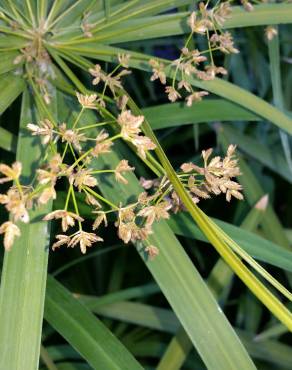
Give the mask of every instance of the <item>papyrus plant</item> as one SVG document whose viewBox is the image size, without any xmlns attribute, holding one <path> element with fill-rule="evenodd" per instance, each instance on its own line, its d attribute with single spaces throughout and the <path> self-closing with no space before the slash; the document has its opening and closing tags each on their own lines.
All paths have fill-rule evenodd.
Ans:
<svg viewBox="0 0 292 370">
<path fill-rule="evenodd" d="M 10 183 L 10 188 L 1 191 L 0 201 L 10 214 L 10 219 L 2 223 L 0 231 L 4 236 L 5 255 L 1 291 L 1 366 L 6 369 L 31 369 L 37 367 L 39 352 L 50 232 L 46 221 L 61 220 L 62 232 L 52 244 L 54 249 L 64 246 L 73 247 L 79 245 L 82 253 L 103 240 L 99 233 L 109 222 L 114 223 L 120 239 L 127 243 L 133 243 L 158 283 L 202 359 L 209 369 L 253 369 L 254 365 L 227 320 L 222 314 L 202 279 L 165 222 L 173 211 L 186 210 L 224 260 L 247 286 L 288 329 L 292 327 L 291 313 L 266 284 L 270 283 L 286 299 L 291 300 L 291 293 L 262 267 L 202 211 L 197 204 L 199 200 L 224 193 L 228 202 L 233 197 L 242 199 L 242 187 L 234 180 L 241 172 L 234 154 L 235 146 L 229 145 L 225 158 L 213 157 L 210 149 L 202 152 L 203 162 L 185 162 L 178 171 L 174 170 L 146 118 L 125 88 L 124 82 L 135 68 L 151 71 L 148 79 L 161 81 L 171 103 L 181 98 L 186 101 L 186 109 L 192 108 L 212 92 L 241 105 L 291 133 L 291 119 L 259 98 L 225 81 L 216 79 L 216 75 L 227 75 L 228 71 L 220 63 L 221 55 L 240 52 L 227 28 L 245 25 L 267 24 L 266 38 L 271 41 L 278 31 L 270 24 L 288 22 L 292 12 L 290 4 L 254 5 L 242 0 L 243 7 L 232 7 L 236 2 L 202 2 L 198 4 L 191 1 L 127 1 L 99 2 L 83 0 L 75 1 L 28 1 L 22 2 L 2 1 L 1 6 L 1 75 L 5 84 L 16 87 L 2 92 L 1 113 L 22 93 L 21 124 L 19 130 L 16 161 L 0 165 L 1 181 Z M 85 310 L 79 324 L 76 314 L 80 306 L 74 303 L 74 312 L 66 314 L 66 302 L 71 302 L 71 297 L 51 279 L 48 284 L 46 318 L 86 359 L 91 366 L 98 369 L 98 357 L 105 368 L 141 368 L 128 352 L 100 323 L 95 325 L 101 332 L 100 337 L 89 327 L 89 321 L 93 326 L 94 317 Z M 176 60 L 167 60 L 111 46 L 118 42 L 186 33 L 187 37 Z M 140 187 L 134 175 L 133 155 L 137 156 L 139 163 L 152 172 L 152 177 L 140 179 Z M 86 201 L 95 218 L 89 227 L 81 208 Z M 55 210 L 51 204 L 62 190 L 66 193 L 64 203 Z M 151 34 L 151 26 L 163 21 L 166 27 L 156 34 Z M 175 16 L 157 14 L 183 6 Z M 112 340 L 113 352 L 103 344 Z M 86 349 L 86 333 L 92 350 Z M 110 72 L 104 61 L 111 62 L 113 66 Z M 68 111 L 67 120 L 63 119 L 63 111 Z M 78 339 L 78 330 L 85 334 Z M 70 336 L 70 321 L 74 334 Z M 141 27 L 145 33 L 136 33 Z"/>
</svg>

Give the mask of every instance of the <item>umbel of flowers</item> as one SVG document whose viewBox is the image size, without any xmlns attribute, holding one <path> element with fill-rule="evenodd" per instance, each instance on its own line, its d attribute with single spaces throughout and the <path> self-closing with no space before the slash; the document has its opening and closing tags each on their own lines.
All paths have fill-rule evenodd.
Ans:
<svg viewBox="0 0 292 370">
<path fill-rule="evenodd" d="M 102 92 L 86 95 L 77 92 L 76 96 L 80 106 L 80 111 L 73 123 L 55 122 L 48 118 L 27 124 L 27 133 L 40 138 L 40 143 L 44 146 L 46 153 L 44 161 L 36 172 L 33 182 L 27 187 L 22 184 L 22 163 L 16 162 L 10 166 L 0 163 L 0 183 L 13 182 L 6 193 L 0 194 L 0 202 L 9 213 L 9 220 L 0 226 L 0 234 L 4 234 L 4 247 L 9 252 L 15 239 L 22 235 L 17 223 L 30 221 L 29 210 L 54 200 L 57 196 L 57 185 L 60 180 L 67 185 L 67 196 L 62 207 L 44 216 L 42 221 L 47 222 L 54 220 L 61 223 L 62 233 L 57 235 L 52 247 L 53 250 L 62 246 L 73 247 L 79 245 L 82 254 L 93 244 L 104 241 L 99 235 L 100 228 L 108 226 L 108 216 L 114 214 L 118 237 L 126 243 L 142 241 L 146 251 L 152 259 L 159 253 L 158 249 L 148 241 L 154 223 L 169 218 L 170 212 L 177 212 L 185 208 L 166 176 L 152 180 L 141 178 L 141 184 L 144 189 L 134 202 L 126 204 L 115 204 L 101 194 L 99 187 L 100 176 L 113 176 L 115 180 L 124 186 L 128 185 L 128 175 L 135 170 L 127 158 L 109 168 L 98 168 L 94 159 L 110 154 L 116 141 L 121 140 L 128 142 L 146 164 L 157 162 L 150 153 L 157 147 L 149 137 L 145 136 L 142 129 L 145 116 L 132 114 L 127 96 L 122 94 L 122 78 L 130 73 L 128 68 L 130 57 L 126 54 L 119 54 L 117 67 L 110 73 L 105 73 L 99 64 L 89 69 L 93 86 L 100 87 Z M 225 69 L 214 64 L 213 52 L 237 53 L 230 33 L 221 31 L 222 25 L 230 15 L 229 2 L 218 2 L 212 9 L 208 9 L 206 4 L 200 3 L 197 11 L 191 13 L 188 22 L 191 32 L 179 58 L 169 65 L 172 71 L 172 83 L 168 85 L 164 65 L 158 58 L 149 61 L 153 71 L 151 81 L 158 79 L 164 86 L 169 98 L 172 102 L 181 97 L 182 91 L 187 94 L 185 103 L 190 106 L 208 94 L 206 91 L 194 91 L 189 79 L 194 78 L 205 80 L 213 79 L 217 74 L 226 74 Z M 216 156 L 212 158 L 212 148 L 202 152 L 203 164 L 187 163 L 182 164 L 177 175 L 195 203 L 214 195 L 225 194 L 227 202 L 233 197 L 242 200 L 241 187 L 234 179 L 240 172 L 237 161 L 234 156 L 235 146 L 230 145 L 224 158 Z M 193 34 L 199 34 L 206 37 L 208 47 L 207 51 L 191 50 L 189 45 Z M 78 200 L 83 198 L 91 208 L 95 219 L 89 230 Z M 95 110 L 101 120 L 95 123 L 81 124 L 81 118 L 86 110 Z M 14 63 L 19 63 L 19 57 L 26 58 L 26 63 L 33 63 L 36 57 L 28 58 L 30 50 L 26 48 Z M 112 111 L 107 106 L 108 92 L 116 106 Z M 87 37 L 91 37 L 90 27 L 84 22 L 83 27 Z M 50 105 L 50 97 L 47 89 L 43 94 L 44 101 Z M 52 62 L 46 56 L 48 64 Z"/>
<path fill-rule="evenodd" d="M 52 246 L 53 250 L 61 246 L 74 247 L 78 245 L 83 253 L 95 243 L 104 241 L 98 234 L 98 228 L 109 226 L 107 219 L 110 212 L 116 216 L 115 224 L 119 238 L 125 243 L 134 242 L 141 240 L 145 241 L 145 250 L 151 258 L 158 254 L 158 249 L 146 241 L 152 231 L 152 225 L 160 220 L 169 218 L 169 214 L 184 208 L 166 176 L 152 181 L 141 178 L 141 184 L 145 189 L 132 204 L 114 204 L 99 193 L 98 184 L 100 175 L 114 176 L 115 180 L 127 187 L 127 173 L 135 171 L 126 158 L 110 169 L 94 169 L 91 164 L 93 159 L 110 153 L 116 140 L 122 139 L 133 144 L 142 160 L 149 155 L 149 151 L 155 149 L 155 144 L 141 132 L 144 116 L 135 116 L 127 107 L 127 99 L 123 97 L 124 103 L 115 120 L 101 122 L 91 125 L 79 125 L 82 112 L 86 109 L 99 109 L 97 94 L 83 95 L 77 92 L 77 98 L 81 106 L 80 113 L 72 126 L 68 127 L 66 123 L 56 124 L 46 119 L 36 124 L 28 123 L 27 128 L 31 135 L 39 136 L 48 153 L 48 158 L 40 169 L 36 169 L 36 180 L 28 187 L 21 184 L 22 164 L 16 161 L 11 167 L 5 164 L 0 165 L 1 178 L 0 183 L 14 182 L 5 194 L 0 194 L 0 203 L 6 207 L 11 219 L 0 226 L 0 233 L 4 234 L 4 245 L 6 250 L 10 250 L 16 237 L 20 237 L 18 222 L 29 223 L 29 210 L 56 198 L 56 187 L 58 180 L 66 178 L 68 193 L 63 207 L 44 216 L 43 221 L 57 220 L 61 222 L 62 234 L 56 235 L 56 241 Z M 202 151 L 204 165 L 201 167 L 193 163 L 183 163 L 178 175 L 194 202 L 224 193 L 228 202 L 232 196 L 242 200 L 241 186 L 231 179 L 240 174 L 234 154 L 235 147 L 230 145 L 225 158 L 216 157 L 210 158 L 213 150 Z M 84 218 L 80 211 L 76 195 L 77 191 L 84 194 L 86 201 L 96 216 L 90 231 L 83 229 Z M 106 125 L 115 126 L 117 134 L 111 135 L 104 129 Z M 91 133 L 96 130 L 96 137 L 88 136 L 87 131 Z"/>
</svg>

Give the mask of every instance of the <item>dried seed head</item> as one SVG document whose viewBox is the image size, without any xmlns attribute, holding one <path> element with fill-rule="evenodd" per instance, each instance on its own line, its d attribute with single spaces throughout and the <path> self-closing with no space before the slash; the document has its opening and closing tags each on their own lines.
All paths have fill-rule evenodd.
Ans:
<svg viewBox="0 0 292 370">
<path fill-rule="evenodd" d="M 79 102 L 82 106 L 83 108 L 94 109 L 96 106 L 97 94 L 84 95 L 77 92 L 76 91 L 76 95 Z"/>
<path fill-rule="evenodd" d="M 0 201 L 3 205 L 4 203 L 6 208 L 10 213 L 12 217 L 15 222 L 19 220 L 20 221 L 26 223 L 30 222 L 29 221 L 29 215 L 27 209 L 28 208 L 26 203 L 27 199 L 27 195 L 23 193 L 21 195 L 19 192 L 17 188 L 12 187 L 8 191 L 6 196 L 2 196 L 0 200 Z"/>
<path fill-rule="evenodd" d="M 124 184 L 128 184 L 128 182 L 126 178 L 122 175 L 123 173 L 130 172 L 134 171 L 135 168 L 134 167 L 130 167 L 128 163 L 128 160 L 121 160 L 116 167 L 115 172 L 115 177 L 116 181 Z"/>
<path fill-rule="evenodd" d="M 178 99 L 182 97 L 181 96 L 176 89 L 172 86 L 167 86 L 165 87 L 165 91 L 168 95 L 168 99 L 172 102 L 174 102 Z"/>
<path fill-rule="evenodd" d="M 158 61 L 154 59 L 150 59 L 149 62 L 150 66 L 152 67 L 152 71 L 153 73 L 150 79 L 152 81 L 159 79 L 162 84 L 166 84 L 166 77 L 165 70 L 164 72 L 165 67 L 163 63 L 159 63 Z"/>
<path fill-rule="evenodd" d="M 125 110 L 127 111 L 124 111 L 118 115 L 117 121 L 121 128 L 121 133 L 122 137 L 126 140 L 131 140 L 134 136 L 139 134 L 142 130 L 140 128 L 144 120 L 144 116 L 140 115 L 141 116 L 134 116 L 131 112 L 130 110 Z"/>
<path fill-rule="evenodd" d="M 53 185 L 52 185 L 43 190 L 38 199 L 38 203 L 41 204 L 47 204 L 51 199 L 54 200 L 55 200 L 57 195 L 55 189 Z"/>
<path fill-rule="evenodd" d="M 56 237 L 57 241 L 52 245 L 52 250 L 54 251 L 55 249 L 60 247 L 61 246 L 66 244 L 68 247 L 68 245 L 70 242 L 71 238 L 69 236 L 65 235 L 57 235 Z"/>
<path fill-rule="evenodd" d="M 209 93 L 206 91 L 200 91 L 190 94 L 186 99 L 186 105 L 189 107 L 191 107 L 193 102 L 197 102 L 201 101 L 203 97 L 208 95 Z"/>
<path fill-rule="evenodd" d="M 155 205 L 146 207 L 141 209 L 138 213 L 138 216 L 145 217 L 146 219 L 146 227 L 151 227 L 155 220 L 156 221 L 157 221 L 161 219 L 168 219 L 169 215 L 168 211 L 170 210 L 171 206 L 171 204 L 167 201 L 161 201 L 161 202 Z"/>
<path fill-rule="evenodd" d="M 37 125 L 30 123 L 27 126 L 28 130 L 30 130 L 31 131 L 33 136 L 41 136 L 42 138 L 42 143 L 45 145 L 49 143 L 52 140 L 53 136 L 53 130 L 54 126 L 51 122 L 50 120 L 46 119 L 42 121 L 40 121 L 39 125 Z"/>
<path fill-rule="evenodd" d="M 22 168 L 22 164 L 19 162 L 14 162 L 11 167 L 5 164 L 0 164 L 0 173 L 2 173 L 5 177 L 0 179 L 0 184 L 11 181 L 18 180 L 21 174 Z"/>
<path fill-rule="evenodd" d="M 118 55 L 118 60 L 121 65 L 126 68 L 128 68 L 129 65 L 130 55 L 125 53 L 121 53 L 119 54 Z"/>
<path fill-rule="evenodd" d="M 140 135 L 136 135 L 132 140 L 132 143 L 137 147 L 138 153 L 141 157 L 145 159 L 147 151 L 152 150 L 153 150 L 156 148 L 156 144 L 153 143 L 151 139 L 145 136 Z"/>
<path fill-rule="evenodd" d="M 89 73 L 94 77 L 95 77 L 92 82 L 93 85 L 98 85 L 100 81 L 105 79 L 105 74 L 102 72 L 101 67 L 99 64 L 96 64 L 94 67 L 89 69 Z"/>
<path fill-rule="evenodd" d="M 117 106 L 120 110 L 124 110 L 125 109 L 128 102 L 128 98 L 129 99 L 127 95 L 123 95 L 119 97 L 117 101 Z"/>
<path fill-rule="evenodd" d="M 103 241 L 103 239 L 95 234 L 93 233 L 89 233 L 81 230 L 78 232 L 73 236 L 68 244 L 68 247 L 74 247 L 78 244 L 80 244 L 80 249 L 83 254 L 85 254 L 87 250 L 87 248 L 92 247 L 93 244 L 99 241 Z"/>
<path fill-rule="evenodd" d="M 106 228 L 108 224 L 107 221 L 106 213 L 101 211 L 96 211 L 98 212 L 92 212 L 94 213 L 98 213 L 98 215 L 93 224 L 92 229 L 95 230 L 102 224 L 100 223 L 104 223 L 104 225 Z"/>
<path fill-rule="evenodd" d="M 4 234 L 4 247 L 6 251 L 10 251 L 12 246 L 14 242 L 15 237 L 19 237 L 21 234 L 20 229 L 13 223 L 9 221 L 7 221 L 0 226 L 0 234 Z"/>
<path fill-rule="evenodd" d="M 247 0 L 241 0 L 241 2 L 245 10 L 249 12 L 253 11 L 254 9 L 253 5 Z"/>
<path fill-rule="evenodd" d="M 276 28 L 271 26 L 267 26 L 265 29 L 265 34 L 268 41 L 271 41 L 278 33 L 277 29 Z"/>
<path fill-rule="evenodd" d="M 231 53 L 239 53 L 239 50 L 234 47 L 234 42 L 232 36 L 230 32 L 225 32 L 221 34 L 214 33 L 210 39 L 211 44 L 214 48 L 217 47 L 224 53 L 228 54 Z"/>
<path fill-rule="evenodd" d="M 96 143 L 95 148 L 91 151 L 92 156 L 97 158 L 100 154 L 110 153 L 111 151 L 110 149 L 113 144 L 113 142 L 109 140 L 105 140 L 109 137 L 109 134 L 104 130 L 102 130 L 98 135 L 96 138 Z"/>
<path fill-rule="evenodd" d="M 75 213 L 64 210 L 56 210 L 46 215 L 43 219 L 45 221 L 49 221 L 55 219 L 61 219 L 62 223 L 62 227 L 63 233 L 67 231 L 69 227 L 71 227 L 75 225 L 75 221 L 81 222 L 85 220 L 84 219 Z"/>
<path fill-rule="evenodd" d="M 152 260 L 159 254 L 159 249 L 153 245 L 148 245 L 145 249 L 145 250 L 147 253 L 151 261 Z"/>
<path fill-rule="evenodd" d="M 74 147 L 76 149 L 79 151 L 81 151 L 81 146 L 80 142 L 85 142 L 86 140 L 86 138 L 84 134 L 82 134 L 78 133 L 78 131 L 71 129 L 67 129 L 67 127 L 66 123 L 62 123 L 59 127 L 59 133 L 62 139 L 62 142 L 66 142 L 71 143 Z"/>
<path fill-rule="evenodd" d="M 97 186 L 98 183 L 96 179 L 91 174 L 91 170 L 89 169 L 83 169 L 79 170 L 75 173 L 71 175 L 71 181 L 73 182 L 74 186 L 78 187 L 79 192 L 81 191 L 84 186 L 93 187 Z"/>
</svg>

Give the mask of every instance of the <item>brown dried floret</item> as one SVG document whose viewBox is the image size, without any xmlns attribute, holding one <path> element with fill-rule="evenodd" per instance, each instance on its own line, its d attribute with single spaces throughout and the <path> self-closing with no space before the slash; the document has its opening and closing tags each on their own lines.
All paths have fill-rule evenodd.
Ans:
<svg viewBox="0 0 292 370">
<path fill-rule="evenodd" d="M 103 241 L 103 239 L 97 235 L 93 233 L 89 233 L 82 230 L 81 230 L 75 234 L 71 239 L 68 244 L 68 247 L 74 247 L 78 244 L 80 245 L 80 249 L 83 254 L 85 254 L 87 250 L 87 248 L 92 247 L 93 244 L 99 241 Z"/>
<path fill-rule="evenodd" d="M 20 229 L 15 224 L 10 221 L 7 221 L 0 226 L 0 234 L 4 234 L 4 247 L 6 251 L 10 251 L 15 239 L 15 237 L 19 237 L 21 234 Z"/>
<path fill-rule="evenodd" d="M 67 231 L 69 227 L 71 227 L 75 225 L 75 221 L 81 222 L 85 220 L 84 219 L 75 213 L 64 210 L 56 210 L 46 215 L 43 219 L 45 221 L 49 221 L 55 219 L 61 219 L 63 232 Z"/>
</svg>

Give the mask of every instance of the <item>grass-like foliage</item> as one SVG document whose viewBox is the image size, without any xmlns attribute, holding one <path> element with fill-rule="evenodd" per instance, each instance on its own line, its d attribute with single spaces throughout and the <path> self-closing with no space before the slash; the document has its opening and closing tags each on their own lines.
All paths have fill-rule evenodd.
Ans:
<svg viewBox="0 0 292 370">
<path fill-rule="evenodd" d="M 28 0 L 22 1 L 0 0 L 0 226 L 2 267 L 0 293 L 0 370 L 60 369 L 210 369 L 214 370 L 287 369 L 292 367 L 291 343 L 292 317 L 290 310 L 292 261 L 291 208 L 292 155 L 290 150 L 291 118 L 291 44 L 292 3 L 288 1 L 103 0 Z"/>
</svg>

